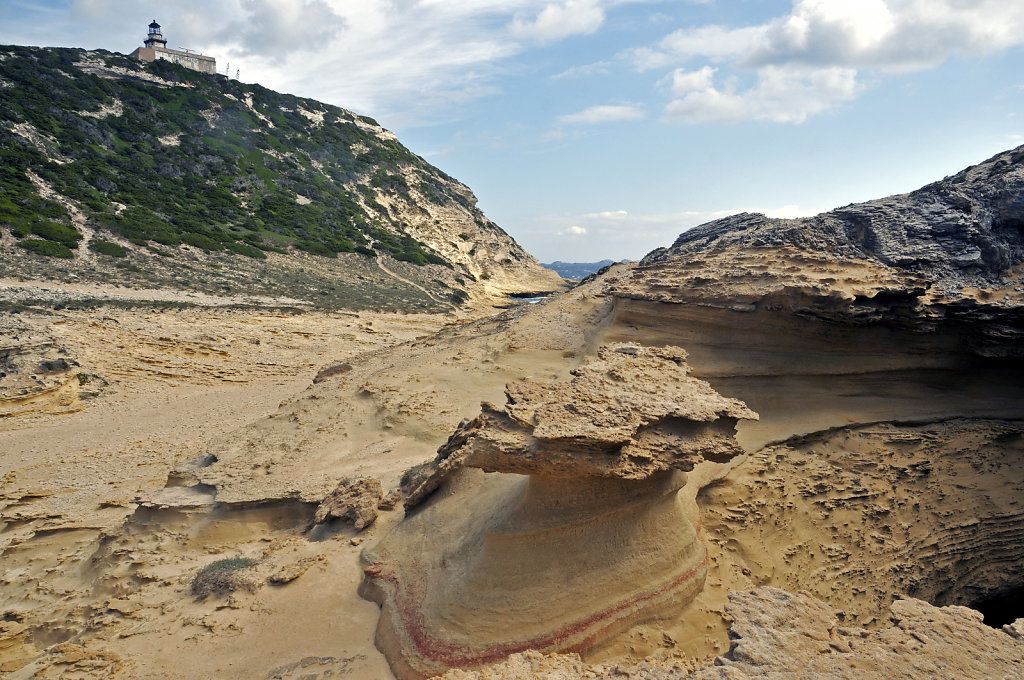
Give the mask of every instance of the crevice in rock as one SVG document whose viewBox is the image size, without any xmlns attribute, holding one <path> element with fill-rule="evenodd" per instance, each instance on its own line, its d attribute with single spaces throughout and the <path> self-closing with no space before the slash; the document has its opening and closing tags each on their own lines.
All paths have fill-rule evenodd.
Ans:
<svg viewBox="0 0 1024 680">
<path fill-rule="evenodd" d="M 997 628 L 1001 628 L 1005 625 L 1010 624 L 1020 618 L 1024 618 L 1024 583 L 1003 591 L 992 595 L 983 600 L 970 603 L 971 607 L 982 613 L 985 624 Z"/>
</svg>

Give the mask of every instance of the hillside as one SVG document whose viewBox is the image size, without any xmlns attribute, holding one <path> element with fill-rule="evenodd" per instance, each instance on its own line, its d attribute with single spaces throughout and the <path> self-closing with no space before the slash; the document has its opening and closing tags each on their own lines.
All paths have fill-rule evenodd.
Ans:
<svg viewBox="0 0 1024 680">
<path fill-rule="evenodd" d="M 334 106 L 188 70 L 161 60 L 148 65 L 105 51 L 4 46 L 0 50 L 0 222 L 5 275 L 62 281 L 98 280 L 136 287 L 167 287 L 290 298 L 335 307 L 446 309 L 474 295 L 553 289 L 559 282 L 478 209 L 472 191 L 408 150 L 374 120 Z"/>
<path fill-rule="evenodd" d="M 615 261 L 606 259 L 598 262 L 567 262 L 557 261 L 550 263 L 542 263 L 543 266 L 556 272 L 562 277 L 567 279 L 580 280 L 592 274 L 605 267 L 612 265 Z"/>
</svg>

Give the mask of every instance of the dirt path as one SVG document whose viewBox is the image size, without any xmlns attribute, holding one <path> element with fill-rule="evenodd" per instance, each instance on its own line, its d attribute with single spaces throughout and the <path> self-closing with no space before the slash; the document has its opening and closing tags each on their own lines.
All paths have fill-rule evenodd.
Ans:
<svg viewBox="0 0 1024 680">
<path fill-rule="evenodd" d="M 377 257 L 375 260 L 378 266 L 384 273 L 405 284 L 415 288 L 421 291 L 431 299 L 442 304 L 446 305 L 456 312 L 459 309 L 453 304 L 445 300 L 439 298 L 423 287 L 410 280 L 403 277 L 386 268 L 381 261 L 381 258 Z"/>
</svg>

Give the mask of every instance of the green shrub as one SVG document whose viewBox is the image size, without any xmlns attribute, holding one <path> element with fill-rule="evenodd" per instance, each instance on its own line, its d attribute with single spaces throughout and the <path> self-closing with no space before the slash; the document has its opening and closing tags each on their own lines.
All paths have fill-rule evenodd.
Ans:
<svg viewBox="0 0 1024 680">
<path fill-rule="evenodd" d="M 205 235 L 193 232 L 186 232 L 180 235 L 181 242 L 190 245 L 209 251 L 218 251 L 224 249 L 224 245 L 218 241 L 211 238 Z"/>
<path fill-rule="evenodd" d="M 73 252 L 66 246 L 58 242 L 41 239 L 23 239 L 17 243 L 18 246 L 32 252 L 49 257 L 54 257 L 68 259 L 73 258 Z"/>
<path fill-rule="evenodd" d="M 122 258 L 126 256 L 127 252 L 123 247 L 115 243 L 99 239 L 95 239 L 89 243 L 89 249 L 95 252 L 117 258 Z"/>
<path fill-rule="evenodd" d="M 254 259 L 267 259 L 265 253 L 255 246 L 243 243 L 233 242 L 225 244 L 225 245 L 228 250 Z"/>
<path fill-rule="evenodd" d="M 83 238 L 82 234 L 74 228 L 54 222 L 44 221 L 32 225 L 31 232 L 36 235 L 48 240 L 60 243 L 70 248 L 76 247 L 78 241 Z"/>
<path fill-rule="evenodd" d="M 202 599 L 211 594 L 222 594 L 232 592 L 239 589 L 243 589 L 251 591 L 255 590 L 255 584 L 239 572 L 256 565 L 259 561 L 249 558 L 236 557 L 218 560 L 203 567 L 196 575 L 191 585 L 192 594 Z"/>
</svg>

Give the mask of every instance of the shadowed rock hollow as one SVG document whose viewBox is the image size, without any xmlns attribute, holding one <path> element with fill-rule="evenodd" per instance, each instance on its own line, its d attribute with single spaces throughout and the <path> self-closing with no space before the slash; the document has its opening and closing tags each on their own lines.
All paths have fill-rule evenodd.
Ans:
<svg viewBox="0 0 1024 680">
<path fill-rule="evenodd" d="M 524 381 L 508 385 L 504 410 L 485 403 L 478 418 L 462 424 L 416 480 L 408 480 L 410 507 L 432 490 L 467 483 L 468 467 L 499 473 L 481 481 L 478 491 L 454 503 L 442 497 L 406 519 L 381 545 L 366 553 L 364 593 L 384 606 L 376 641 L 400 678 L 422 678 L 453 667 L 480 665 L 526 649 L 558 651 L 587 649 L 640 620 L 677 611 L 701 589 L 707 568 L 707 552 L 698 537 L 693 507 L 676 496 L 690 470 L 703 461 L 724 462 L 743 452 L 734 439 L 736 421 L 758 417 L 740 401 L 719 396 L 707 383 L 689 377 L 683 350 L 671 347 L 653 349 L 623 344 L 603 347 L 566 382 Z"/>
</svg>

